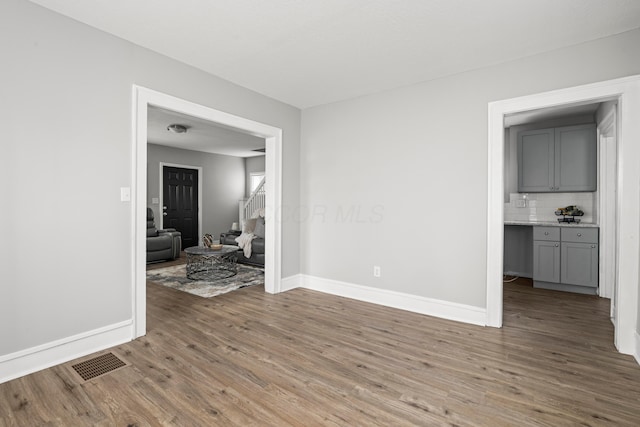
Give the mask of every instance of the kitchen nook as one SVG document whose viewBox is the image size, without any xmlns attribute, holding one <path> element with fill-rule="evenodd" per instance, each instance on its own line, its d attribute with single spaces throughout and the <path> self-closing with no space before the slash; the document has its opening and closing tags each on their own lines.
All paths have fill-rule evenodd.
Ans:
<svg viewBox="0 0 640 427">
<path fill-rule="evenodd" d="M 601 103 L 544 112 L 533 113 L 531 117 L 514 117 L 511 124 L 505 116 L 505 144 L 504 245 L 503 270 L 505 283 L 519 278 L 530 278 L 534 287 L 568 292 L 597 295 L 599 287 L 600 233 L 598 214 L 601 204 L 599 188 L 600 170 L 597 119 L 615 106 Z"/>
</svg>

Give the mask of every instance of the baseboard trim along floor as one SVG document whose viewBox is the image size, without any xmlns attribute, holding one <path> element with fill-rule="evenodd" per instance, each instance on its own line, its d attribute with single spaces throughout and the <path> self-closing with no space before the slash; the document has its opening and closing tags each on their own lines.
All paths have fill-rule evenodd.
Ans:
<svg viewBox="0 0 640 427">
<path fill-rule="evenodd" d="M 29 374 L 44 369 L 99 351 L 127 342 L 131 341 L 133 336 L 133 323 L 131 319 L 121 322 L 34 347 L 5 355 L 0 357 L 0 384 Z"/>
<path fill-rule="evenodd" d="M 466 323 L 484 326 L 486 325 L 486 308 L 472 306 L 434 299 L 398 292 L 364 286 L 345 282 L 305 275 L 298 275 L 283 279 L 283 290 L 285 290 L 285 282 L 288 290 L 297 287 L 318 291 L 330 294 L 408 311 Z M 293 286 L 296 281 L 298 286 Z"/>
</svg>

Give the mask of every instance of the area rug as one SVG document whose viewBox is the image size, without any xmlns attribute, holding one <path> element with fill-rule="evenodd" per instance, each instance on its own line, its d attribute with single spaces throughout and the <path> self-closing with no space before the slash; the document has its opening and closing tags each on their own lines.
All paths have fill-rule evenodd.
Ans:
<svg viewBox="0 0 640 427">
<path fill-rule="evenodd" d="M 237 264 L 238 274 L 232 277 L 227 278 L 214 281 L 192 280 L 186 277 L 186 265 L 179 265 L 155 269 L 147 271 L 147 280 L 161 285 L 202 297 L 208 298 L 223 294 L 244 287 L 259 285 L 264 285 L 264 271 L 262 268 L 250 266 L 242 264 Z"/>
</svg>

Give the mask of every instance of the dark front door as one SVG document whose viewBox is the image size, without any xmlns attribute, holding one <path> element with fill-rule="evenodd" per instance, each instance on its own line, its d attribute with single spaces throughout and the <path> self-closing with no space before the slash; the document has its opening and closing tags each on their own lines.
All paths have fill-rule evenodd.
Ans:
<svg viewBox="0 0 640 427">
<path fill-rule="evenodd" d="M 163 228 L 174 228 L 182 233 L 182 249 L 198 245 L 199 238 L 198 233 L 198 171 L 196 170 L 167 166 L 163 166 Z"/>
</svg>

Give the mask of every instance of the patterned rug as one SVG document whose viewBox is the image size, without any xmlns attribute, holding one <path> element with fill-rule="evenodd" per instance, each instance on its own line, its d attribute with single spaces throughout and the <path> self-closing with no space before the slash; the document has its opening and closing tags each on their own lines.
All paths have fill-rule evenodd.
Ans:
<svg viewBox="0 0 640 427">
<path fill-rule="evenodd" d="M 250 266 L 243 264 L 237 264 L 238 274 L 232 277 L 215 281 L 191 280 L 186 277 L 186 265 L 180 265 L 150 270 L 147 271 L 147 280 L 161 285 L 202 297 L 208 298 L 226 293 L 240 288 L 257 285 L 264 285 L 264 271 L 262 268 Z"/>
</svg>

